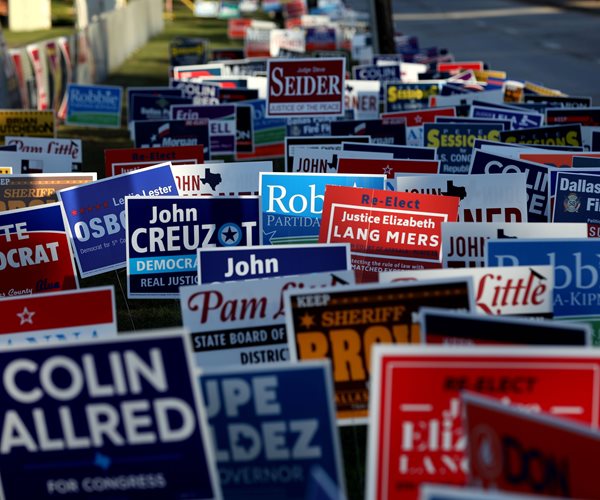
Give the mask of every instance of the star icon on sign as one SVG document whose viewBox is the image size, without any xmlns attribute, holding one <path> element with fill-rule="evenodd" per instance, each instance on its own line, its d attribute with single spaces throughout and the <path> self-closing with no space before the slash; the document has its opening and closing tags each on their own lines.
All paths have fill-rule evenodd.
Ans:
<svg viewBox="0 0 600 500">
<path fill-rule="evenodd" d="M 393 173 L 393 169 L 389 165 L 383 168 L 383 172 L 385 175 L 389 175 L 389 174 Z"/>
<path fill-rule="evenodd" d="M 307 312 L 306 312 L 301 316 L 300 317 L 300 325 L 305 328 L 308 329 L 315 325 L 314 318 L 315 317 Z"/>
<path fill-rule="evenodd" d="M 423 119 L 421 115 L 416 115 L 414 118 L 415 123 L 420 124 L 422 123 Z"/>
<path fill-rule="evenodd" d="M 21 326 L 27 323 L 33 325 L 33 319 L 32 321 L 33 316 L 37 313 L 29 311 L 26 306 L 21 313 L 19 313 L 15 314 L 19 317 L 20 321 L 20 326 Z"/>
<path fill-rule="evenodd" d="M 237 232 L 232 229 L 230 226 L 227 230 L 222 233 L 226 242 L 229 241 L 235 241 L 237 237 Z"/>
</svg>

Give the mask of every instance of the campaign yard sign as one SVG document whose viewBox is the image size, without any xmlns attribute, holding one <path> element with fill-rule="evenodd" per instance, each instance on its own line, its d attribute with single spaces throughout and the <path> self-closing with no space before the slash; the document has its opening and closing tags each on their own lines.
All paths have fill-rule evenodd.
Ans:
<svg viewBox="0 0 600 500">
<path fill-rule="evenodd" d="M 549 208 L 549 194 L 548 190 L 549 180 L 549 167 L 528 161 L 523 161 L 505 156 L 489 153 L 479 150 L 474 150 L 471 160 L 469 171 L 470 174 L 512 174 L 523 172 L 527 173 L 527 181 L 526 186 L 528 197 L 528 222 L 548 222 Z"/>
<path fill-rule="evenodd" d="M 255 162 L 235 162 L 183 165 L 177 165 L 173 170 L 181 196 L 226 196 L 259 195 L 259 176 L 261 172 L 273 172 L 273 165 L 272 161 L 257 161 Z"/>
<path fill-rule="evenodd" d="M 466 267 L 484 267 L 486 262 L 486 240 L 491 239 L 538 239 L 542 238 L 553 239 L 587 238 L 588 234 L 587 225 L 582 223 L 527 223 L 473 222 L 461 223 L 442 223 L 443 267 L 451 268 Z"/>
<path fill-rule="evenodd" d="M 500 140 L 507 143 L 528 144 L 535 144 L 553 146 L 583 146 L 581 128 L 580 124 L 570 124 L 568 125 L 563 125 L 540 127 L 506 131 L 500 133 Z"/>
<path fill-rule="evenodd" d="M 51 138 L 55 137 L 55 116 L 54 111 L 2 109 L 0 112 L 0 139 L 11 136 L 46 137 Z"/>
<path fill-rule="evenodd" d="M 251 152 L 236 151 L 236 160 L 279 158 L 284 155 L 284 143 L 286 132 L 287 121 L 283 118 L 269 118 L 266 114 L 266 103 L 265 99 L 256 99 L 258 100 L 244 101 L 244 105 L 249 105 L 252 109 L 252 116 L 253 140 L 254 150 Z"/>
<path fill-rule="evenodd" d="M 458 219 L 462 222 L 527 222 L 528 217 L 527 210 L 526 174 L 520 173 L 502 177 L 489 175 L 485 176 L 440 174 L 434 176 L 430 175 L 421 175 L 417 176 L 400 174 L 396 175 L 396 191 L 401 192 L 428 194 L 459 197 L 460 201 Z"/>
<path fill-rule="evenodd" d="M 454 346 L 467 345 L 544 345 L 587 346 L 591 345 L 591 328 L 584 324 L 529 319 L 504 316 L 489 316 L 442 309 L 422 308 L 419 314 L 419 320 L 423 343 L 428 344 L 442 344 Z"/>
<path fill-rule="evenodd" d="M 415 268 L 440 267 L 441 261 L 441 222 L 456 222 L 458 210 L 459 198 L 446 196 L 427 195 L 335 186 L 329 186 L 326 191 L 319 239 L 319 243 L 350 243 L 353 269 L 357 271 L 364 277 L 377 272 Z"/>
<path fill-rule="evenodd" d="M 170 107 L 173 105 L 187 105 L 192 104 L 192 99 L 188 97 L 183 97 L 179 95 L 157 95 L 146 93 L 142 94 L 138 93 L 133 93 L 130 98 L 130 102 L 131 106 L 128 111 L 128 117 L 129 121 L 158 120 L 166 120 L 170 119 Z"/>
<path fill-rule="evenodd" d="M 460 395 L 461 391 L 468 390 L 500 399 L 505 404 L 518 405 L 534 412 L 543 411 L 598 428 L 597 392 L 593 389 L 598 383 L 598 356 L 590 348 L 538 347 L 486 347 L 377 345 L 373 347 L 371 359 L 373 375 L 370 395 L 366 498 L 417 499 L 419 486 L 424 483 L 465 484 L 468 472 Z M 545 441 L 557 442 L 545 435 Z"/>
<path fill-rule="evenodd" d="M 539 240 L 487 240 L 487 264 L 495 266 L 533 265 L 554 265 L 555 271 L 554 316 L 566 319 L 581 321 L 591 324 L 594 331 L 594 344 L 600 343 L 600 315 L 598 307 L 600 296 L 597 289 L 600 276 L 598 255 L 600 254 L 600 239 L 582 239 L 558 240 L 543 239 Z"/>
<path fill-rule="evenodd" d="M 172 105 L 170 109 L 170 118 L 175 121 L 182 120 L 193 122 L 204 119 L 208 119 L 209 134 L 210 142 L 210 152 L 212 156 L 219 155 L 231 155 L 235 154 L 236 134 L 236 105 L 224 104 L 222 105 L 208 105 L 204 106 L 192 105 Z"/>
<path fill-rule="evenodd" d="M 183 327 L 191 333 L 190 339 L 195 360 L 198 366 L 203 368 L 230 365 L 249 365 L 289 361 L 289 354 L 285 324 L 283 294 L 285 290 L 297 288 L 307 289 L 354 284 L 354 275 L 350 270 L 331 273 L 321 273 L 263 279 L 257 287 L 242 281 L 180 287 L 180 301 Z"/>
<path fill-rule="evenodd" d="M 118 128 L 121 126 L 121 107 L 123 88 L 119 87 L 103 85 L 84 85 L 69 83 L 67 90 L 67 113 L 65 121 L 66 125 Z"/>
<path fill-rule="evenodd" d="M 2 279 L 0 281 L 0 297 L 11 297 L 48 292 L 53 292 L 78 288 L 77 277 L 59 203 L 53 203 L 39 206 L 7 211 L 0 213 L 0 271 Z"/>
<path fill-rule="evenodd" d="M 63 156 L 73 164 L 72 170 L 77 171 L 81 169 L 82 163 L 82 143 L 81 139 L 65 138 L 44 138 L 34 137 L 6 136 L 4 140 L 5 145 L 10 146 L 15 146 L 17 152 L 57 155 Z"/>
<path fill-rule="evenodd" d="M 182 500 L 189 498 L 213 499 L 221 497 L 204 411 L 200 405 L 197 382 L 192 378 L 191 367 L 183 337 L 170 331 L 132 339 L 127 338 L 11 349 L 0 352 L 3 384 L 0 394 L 0 418 L 3 438 L 0 459 L 0 480 L 5 499 L 42 498 L 58 495 L 81 497 L 140 499 L 159 496 Z"/>
<path fill-rule="evenodd" d="M 0 212 L 4 211 L 36 206 L 49 203 L 53 203 L 57 201 L 57 196 L 56 192 L 65 188 L 96 181 L 97 173 L 38 174 L 27 174 L 5 175 L 0 174 Z"/>
<path fill-rule="evenodd" d="M 175 180 L 170 165 L 166 163 L 155 166 L 63 190 L 58 193 L 65 223 L 73 249 L 80 274 L 84 278 L 125 267 L 126 262 L 125 213 L 125 196 L 165 196 L 178 194 Z"/>
<path fill-rule="evenodd" d="M 114 294 L 114 288 L 110 286 L 57 292 L 50 294 L 29 295 L 0 299 L 0 315 L 3 319 L 0 325 L 0 345 L 13 345 L 44 344 L 48 342 L 67 342 L 101 338 L 117 337 L 117 323 Z"/>
<path fill-rule="evenodd" d="M 384 96 L 384 111 L 387 113 L 408 110 L 413 110 L 423 108 L 427 108 L 430 96 L 435 96 L 439 94 L 441 86 L 439 83 L 426 83 L 428 82 L 419 83 L 383 82 Z"/>
<path fill-rule="evenodd" d="M 315 243 L 319 242 L 319 233 L 321 225 L 321 218 L 327 186 L 346 186 L 366 188 L 381 190 L 385 189 L 385 175 L 306 174 L 302 173 L 261 173 L 259 180 L 261 207 L 261 243 L 265 245 Z"/>
<path fill-rule="evenodd" d="M 109 177 L 114 175 L 118 175 L 161 163 L 169 162 L 173 165 L 186 164 L 200 164 L 204 162 L 203 146 L 183 146 L 144 148 L 104 149 L 105 169 L 105 176 Z"/>
<path fill-rule="evenodd" d="M 470 116 L 474 118 L 488 118 L 494 120 L 510 120 L 510 128 L 514 130 L 530 128 L 540 128 L 544 123 L 544 115 L 534 112 L 528 112 L 524 110 L 520 111 L 516 108 L 500 107 L 495 107 L 480 105 L 472 105 L 470 111 Z"/>
<path fill-rule="evenodd" d="M 552 317 L 553 310 L 554 270 L 552 266 L 514 266 L 509 268 L 495 267 L 451 269 L 434 269 L 384 272 L 379 274 L 380 283 L 401 282 L 407 280 L 423 280 L 469 276 L 473 277 L 476 310 L 479 314 L 498 315 L 517 315 L 543 317 Z"/>
<path fill-rule="evenodd" d="M 539 500 L 547 497 L 536 495 L 526 495 L 522 493 L 516 494 L 505 491 L 493 490 L 486 490 L 479 488 L 460 486 L 452 486 L 440 484 L 425 484 L 418 489 L 420 493 L 419 500 Z"/>
<path fill-rule="evenodd" d="M 484 397 L 466 392 L 462 397 L 465 413 L 465 433 L 468 437 L 467 448 L 471 465 L 469 481 L 485 488 L 505 490 L 520 494 L 525 493 L 564 498 L 597 498 L 600 494 L 600 488 L 596 480 L 596 472 L 589 458 L 600 452 L 600 432 L 587 426 L 543 413 L 505 404 L 492 397 Z"/>
<path fill-rule="evenodd" d="M 268 500 L 289 499 L 306 500 L 311 478 L 311 470 L 318 466 L 329 476 L 341 495 L 345 497 L 344 474 L 335 416 L 331 369 L 328 363 L 321 361 L 299 364 L 275 364 L 257 367 L 238 367 L 202 371 L 200 378 L 204 402 L 206 406 L 224 498 L 241 500 L 253 497 Z"/>
<path fill-rule="evenodd" d="M 285 293 L 285 311 L 290 359 L 296 361 L 329 358 L 332 362 L 338 420 L 342 424 L 366 423 L 371 383 L 371 349 L 374 343 L 421 343 L 420 330 L 415 318 L 419 308 L 426 306 L 470 310 L 472 305 L 471 278 L 466 277 L 420 283 L 384 284 L 353 286 L 338 288 L 328 287 L 313 291 L 293 289 Z"/>
<path fill-rule="evenodd" d="M 267 77 L 268 81 L 267 100 L 267 117 L 308 116 L 321 115 L 342 116 L 344 111 L 345 58 L 315 58 L 313 59 L 268 59 L 267 64 Z"/>
<path fill-rule="evenodd" d="M 149 148 L 183 146 L 201 146 L 203 150 L 203 156 L 205 160 L 210 160 L 210 145 L 208 120 L 187 121 L 183 120 L 147 120 L 145 121 L 136 121 L 132 122 L 132 131 L 134 144 L 136 148 Z"/>
<path fill-rule="evenodd" d="M 216 246 L 226 247 L 237 246 L 251 246 L 258 243 L 258 197 L 207 197 L 189 198 L 168 196 L 162 197 L 149 196 L 133 197 L 126 196 L 125 200 L 128 298 L 178 298 L 180 286 L 197 284 L 197 248 Z"/>
<path fill-rule="evenodd" d="M 337 271 L 350 270 L 350 259 L 349 246 L 345 244 L 332 244 L 328 245 L 307 245 L 263 246 L 227 248 L 199 248 L 197 256 L 198 284 L 206 284 L 215 282 L 236 281 L 252 279 Z"/>
<path fill-rule="evenodd" d="M 588 235 L 596 237 L 600 236 L 600 177 L 596 175 L 588 175 L 581 173 L 557 172 L 556 183 L 556 191 L 553 199 L 552 222 L 580 222 L 588 224 Z"/>
<path fill-rule="evenodd" d="M 503 129 L 502 125 L 488 124 L 435 123 L 427 123 L 423 125 L 424 141 L 424 146 L 437 148 L 437 157 L 440 161 L 440 173 L 457 174 L 468 174 L 471 161 L 472 149 L 475 139 L 482 139 L 496 141 L 500 141 L 500 134 Z"/>
</svg>

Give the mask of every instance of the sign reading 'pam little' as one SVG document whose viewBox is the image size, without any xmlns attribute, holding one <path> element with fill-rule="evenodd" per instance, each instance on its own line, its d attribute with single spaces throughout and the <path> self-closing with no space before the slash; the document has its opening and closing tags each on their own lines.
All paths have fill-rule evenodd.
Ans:
<svg viewBox="0 0 600 500">
<path fill-rule="evenodd" d="M 268 84 L 267 101 L 267 116 L 271 117 L 286 116 L 307 116 L 322 115 L 341 116 L 344 112 L 345 58 L 319 58 L 317 59 L 286 59 L 268 60 L 267 65 Z"/>
</svg>

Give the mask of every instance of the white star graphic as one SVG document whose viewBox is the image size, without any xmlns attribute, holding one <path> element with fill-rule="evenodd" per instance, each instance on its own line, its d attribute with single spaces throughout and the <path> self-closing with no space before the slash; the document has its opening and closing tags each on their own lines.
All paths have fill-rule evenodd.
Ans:
<svg viewBox="0 0 600 500">
<path fill-rule="evenodd" d="M 415 123 L 420 124 L 421 124 L 421 123 L 423 119 L 421 115 L 416 115 L 414 119 Z"/>
<path fill-rule="evenodd" d="M 387 166 L 383 168 L 383 173 L 387 175 L 388 175 L 393 172 L 393 171 L 392 167 L 388 166 Z"/>
<path fill-rule="evenodd" d="M 32 321 L 33 316 L 37 313 L 33 312 L 30 312 L 26 306 L 23 311 L 21 313 L 17 313 L 17 315 L 20 319 L 20 326 L 24 325 L 26 323 L 32 324 L 33 326 L 33 319 Z"/>
</svg>

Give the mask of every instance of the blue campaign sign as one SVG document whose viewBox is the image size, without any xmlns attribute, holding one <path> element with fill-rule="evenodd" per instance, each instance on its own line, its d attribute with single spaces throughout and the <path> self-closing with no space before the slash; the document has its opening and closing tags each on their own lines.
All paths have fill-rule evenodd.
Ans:
<svg viewBox="0 0 600 500">
<path fill-rule="evenodd" d="M 549 239 L 533 240 L 488 240 L 486 255 L 487 266 L 546 265 L 553 265 L 555 269 L 554 304 L 554 317 L 566 316 L 570 317 L 593 316 L 600 317 L 600 295 L 598 291 L 600 275 L 600 239 L 589 239 L 553 240 Z M 524 287 L 523 294 L 528 293 Z"/>
<path fill-rule="evenodd" d="M 287 131 L 286 136 L 291 137 L 318 136 L 331 135 L 331 123 L 334 119 L 332 117 L 322 116 L 316 116 L 312 117 L 289 117 L 287 120 Z"/>
<path fill-rule="evenodd" d="M 77 125 L 99 127 L 119 128 L 121 124 L 121 102 L 123 89 L 119 87 L 103 85 L 91 85 L 69 84 L 67 91 L 67 113 L 65 121 L 66 125 Z"/>
<path fill-rule="evenodd" d="M 210 144 L 208 120 L 189 121 L 183 120 L 145 120 L 141 121 L 133 121 L 131 126 L 132 128 L 135 148 L 163 147 L 184 146 L 203 146 L 204 156 L 205 161 L 210 159 Z"/>
<path fill-rule="evenodd" d="M 236 106 L 231 104 L 198 106 L 199 105 L 175 105 L 171 107 L 171 119 L 176 120 L 188 120 L 195 121 L 201 119 L 209 119 L 209 124 L 210 150 L 212 155 L 223 154 L 235 154 L 236 123 Z"/>
<path fill-rule="evenodd" d="M 197 249 L 203 247 L 216 247 L 250 246 L 258 244 L 259 236 L 258 228 L 259 210 L 258 197 L 160 197 L 126 198 L 127 258 L 128 298 L 179 298 L 179 286 L 197 284 Z"/>
<path fill-rule="evenodd" d="M 345 485 L 333 404 L 334 398 L 330 363 L 322 361 L 310 361 L 299 364 L 276 364 L 258 367 L 228 367 L 226 371 L 208 372 L 200 376 L 203 396 L 213 437 L 223 496 L 229 500 L 254 498 L 263 500 L 290 499 L 305 500 L 311 481 L 310 469 L 319 465 L 345 497 Z"/>
<path fill-rule="evenodd" d="M 62 204 L 63 215 L 81 276 L 84 278 L 125 267 L 126 258 L 125 223 L 125 197 L 137 195 L 144 196 L 158 196 L 179 195 L 177 185 L 169 163 L 167 163 L 112 177 L 66 189 L 56 192 Z"/>
<path fill-rule="evenodd" d="M 167 95 L 163 95 L 141 94 L 133 93 L 131 96 L 131 107 L 128 114 L 130 121 L 141 120 L 170 120 L 170 105 L 176 105 L 192 104 L 192 99 L 186 97 Z"/>
<path fill-rule="evenodd" d="M 559 171 L 556 175 L 556 180 L 553 210 L 553 222 L 584 222 L 594 226 L 594 236 L 598 234 L 597 226 L 600 225 L 600 176 L 596 174 L 575 173 Z"/>
<path fill-rule="evenodd" d="M 400 81 L 401 79 L 400 64 L 395 65 L 387 65 L 383 66 L 373 65 L 358 65 L 353 67 L 353 79 L 358 80 L 396 81 Z"/>
<path fill-rule="evenodd" d="M 327 185 L 368 188 L 375 189 L 385 189 L 386 175 L 336 174 L 284 173 L 268 173 L 260 172 L 259 191 L 261 198 L 261 244 L 266 245 L 314 243 L 318 242 L 325 190 Z"/>
<path fill-rule="evenodd" d="M 505 108 L 481 106 L 474 105 L 476 106 L 472 106 L 471 113 L 472 117 L 477 118 L 489 118 L 493 119 L 506 120 L 510 121 L 510 129 L 519 129 L 541 127 L 544 121 L 544 116 L 543 114 L 509 109 Z"/>
<path fill-rule="evenodd" d="M 205 414 L 199 403 L 198 385 L 191 375 L 191 361 L 184 337 L 172 331 L 131 339 L 99 340 L 68 344 L 60 343 L 34 348 L 4 350 L 0 355 L 3 385 L 0 391 L 0 420 L 2 427 L 2 450 L 0 460 L 2 498 L 8 500 L 58 497 L 112 499 L 132 499 L 165 498 L 181 500 L 192 498 L 204 499 L 221 498 Z"/>
<path fill-rule="evenodd" d="M 547 166 L 484 152 L 480 150 L 474 150 L 471 161 L 470 174 L 506 174 L 523 172 L 527 174 L 527 179 L 526 190 L 528 197 L 528 222 L 548 222 L 549 208 L 549 196 L 548 189 L 550 168 Z"/>
<path fill-rule="evenodd" d="M 127 87 L 126 92 L 127 114 L 127 122 L 132 121 L 131 114 L 133 95 L 152 95 L 156 97 L 160 95 L 165 96 L 170 96 L 185 97 L 179 89 L 171 87 Z"/>
<path fill-rule="evenodd" d="M 347 270 L 351 270 L 349 244 L 336 244 L 316 245 L 288 245 L 276 247 L 268 245 L 263 247 L 241 248 L 210 248 L 198 249 L 198 284 L 206 284 L 215 282 L 236 281 L 253 279 Z"/>
</svg>

